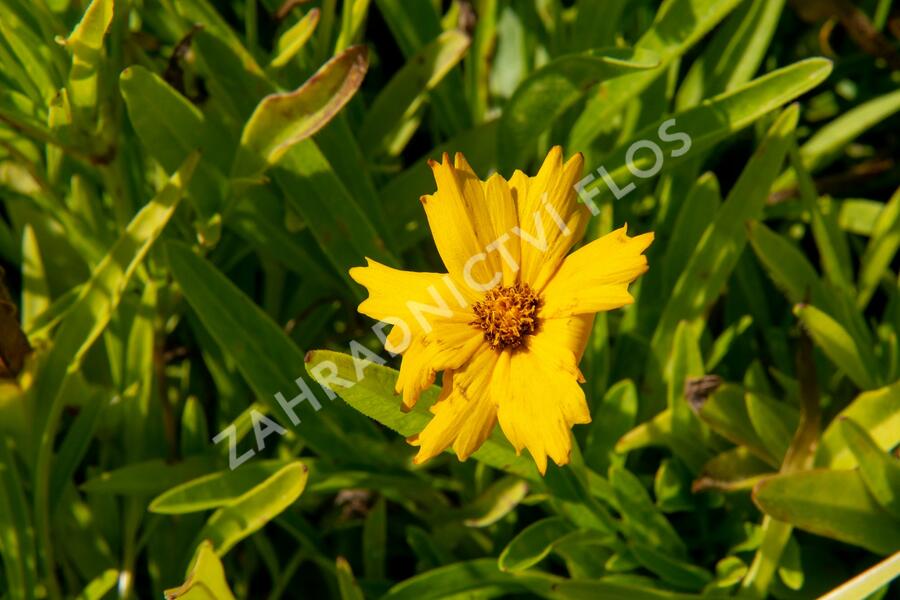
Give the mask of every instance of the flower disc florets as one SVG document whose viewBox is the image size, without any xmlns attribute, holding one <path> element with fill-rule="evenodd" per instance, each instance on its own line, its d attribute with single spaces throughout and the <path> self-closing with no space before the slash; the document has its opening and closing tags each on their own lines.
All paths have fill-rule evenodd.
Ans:
<svg viewBox="0 0 900 600">
<path fill-rule="evenodd" d="M 485 339 L 494 350 L 514 349 L 520 346 L 528 336 L 535 332 L 538 324 L 537 313 L 540 306 L 540 299 L 526 283 L 519 282 L 511 286 L 499 285 L 488 291 L 483 300 L 475 304 L 473 308 L 476 319 L 470 323 L 483 330 Z"/>
</svg>

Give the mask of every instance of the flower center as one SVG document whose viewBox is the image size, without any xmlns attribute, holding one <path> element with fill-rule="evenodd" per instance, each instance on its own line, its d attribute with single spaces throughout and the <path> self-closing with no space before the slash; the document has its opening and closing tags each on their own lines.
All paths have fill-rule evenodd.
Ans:
<svg viewBox="0 0 900 600">
<path fill-rule="evenodd" d="M 483 330 L 485 339 L 494 350 L 514 349 L 522 344 L 525 337 L 534 333 L 538 325 L 537 312 L 541 303 L 540 299 L 526 283 L 517 283 L 511 286 L 499 285 L 488 291 L 483 300 L 476 303 L 473 308 L 476 319 L 469 323 Z"/>
</svg>

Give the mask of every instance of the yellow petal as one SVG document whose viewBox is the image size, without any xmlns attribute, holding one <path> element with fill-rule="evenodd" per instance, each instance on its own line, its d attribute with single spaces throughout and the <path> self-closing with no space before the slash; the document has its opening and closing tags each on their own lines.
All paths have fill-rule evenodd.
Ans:
<svg viewBox="0 0 900 600">
<path fill-rule="evenodd" d="M 400 372 L 395 389 L 397 393 L 402 393 L 404 407 L 410 409 L 414 406 L 422 392 L 434 383 L 437 372 L 449 369 L 458 369 L 470 359 L 474 353 L 484 342 L 482 332 L 469 324 L 448 322 L 437 324 L 430 333 L 416 336 L 408 349 L 403 355 Z"/>
<path fill-rule="evenodd" d="M 445 372 L 441 396 L 431 409 L 434 416 L 422 432 L 410 441 L 420 447 L 414 461 L 417 465 L 434 457 L 452 445 L 460 460 L 464 460 L 481 445 L 488 436 L 496 420 L 496 403 L 490 396 L 492 374 L 500 354 L 483 345 L 462 369 Z"/>
<path fill-rule="evenodd" d="M 430 331 L 437 324 L 445 321 L 467 323 L 472 317 L 466 299 L 446 274 L 409 272 L 391 268 L 367 258 L 368 266 L 351 268 L 350 277 L 368 289 L 370 296 L 357 307 L 360 313 L 395 325 L 388 337 L 389 342 L 395 348 L 401 339 Z"/>
<path fill-rule="evenodd" d="M 647 270 L 647 259 L 642 254 L 653 240 L 653 233 L 648 233 L 633 237 L 627 237 L 625 226 L 584 246 L 566 258 L 542 291 L 544 301 L 540 314 L 542 318 L 555 318 L 615 309 L 634 302 L 627 290 L 628 285 Z"/>
<path fill-rule="evenodd" d="M 441 163 L 430 162 L 437 186 L 436 194 L 421 198 L 437 249 L 447 269 L 456 282 L 465 288 L 465 292 L 477 294 L 497 285 L 502 277 L 502 267 L 499 254 L 486 250 L 495 238 L 488 204 L 485 200 L 483 184 L 474 173 L 461 155 L 457 154 L 456 163 L 452 165 L 446 152 Z"/>
<path fill-rule="evenodd" d="M 532 340 L 527 351 L 505 353 L 509 358 L 498 365 L 492 383 L 493 392 L 500 397 L 498 419 L 503 432 L 518 452 L 527 447 L 541 473 L 545 474 L 548 455 L 558 466 L 568 463 L 571 450 L 571 428 L 574 424 L 590 422 L 590 416 L 583 391 L 572 373 L 555 367 L 553 356 L 546 353 L 553 351 L 553 345 L 535 344 Z"/>
<path fill-rule="evenodd" d="M 531 351 L 543 357 L 549 364 L 570 374 L 580 382 L 585 381 L 578 366 L 583 355 L 593 327 L 595 314 L 585 314 L 559 318 L 541 320 L 538 332 L 530 341 L 530 347 Z"/>
<path fill-rule="evenodd" d="M 484 192 L 493 229 L 493 240 L 490 246 L 490 252 L 499 256 L 503 275 L 502 285 L 510 286 L 517 282 L 521 263 L 521 240 L 513 231 L 519 226 L 516 200 L 510 185 L 500 174 L 493 174 L 484 184 Z"/>
<path fill-rule="evenodd" d="M 590 214 L 586 207 L 578 201 L 574 186 L 582 176 L 583 157 L 578 153 L 563 165 L 561 148 L 557 146 L 551 149 L 537 175 L 529 180 L 525 190 L 521 190 L 515 174 L 511 182 L 516 190 L 519 225 L 517 232 L 520 238 L 522 261 L 520 279 L 538 290 L 558 267 L 562 258 L 581 237 Z"/>
</svg>

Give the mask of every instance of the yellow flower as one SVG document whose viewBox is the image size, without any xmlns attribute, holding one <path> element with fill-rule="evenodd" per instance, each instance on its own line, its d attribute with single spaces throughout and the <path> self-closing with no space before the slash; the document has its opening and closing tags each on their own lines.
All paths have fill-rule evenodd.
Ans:
<svg viewBox="0 0 900 600">
<path fill-rule="evenodd" d="M 459 153 L 452 164 L 445 153 L 441 163 L 431 162 L 438 192 L 421 198 L 437 248 L 448 274 L 400 271 L 367 259 L 368 266 L 350 269 L 351 278 L 367 288 L 370 296 L 358 306 L 361 313 L 393 325 L 384 347 L 403 356 L 396 388 L 406 409 L 413 407 L 422 391 L 434 383 L 437 372 L 443 371 L 442 391 L 430 411 L 435 415 L 423 431 L 409 441 L 420 448 L 414 462 L 420 464 L 452 446 L 461 461 L 478 449 L 497 423 L 518 453 L 527 447 L 541 473 L 545 473 L 548 455 L 559 465 L 567 464 L 571 449 L 571 426 L 592 420 L 580 384 L 585 381 L 578 367 L 597 311 L 612 310 L 634 302 L 626 287 L 648 269 L 643 252 L 653 240 L 652 232 L 628 238 L 625 226 L 566 255 L 582 237 L 591 213 L 578 199 L 574 187 L 581 178 L 583 159 L 579 153 L 563 164 L 561 147 L 553 147 L 534 178 L 516 170 L 509 181 L 496 174 L 482 182 Z"/>
</svg>

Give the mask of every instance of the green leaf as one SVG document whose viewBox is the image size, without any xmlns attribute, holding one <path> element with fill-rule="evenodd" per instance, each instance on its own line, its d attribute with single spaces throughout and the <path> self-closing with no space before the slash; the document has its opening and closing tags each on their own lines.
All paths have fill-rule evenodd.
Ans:
<svg viewBox="0 0 900 600">
<path fill-rule="evenodd" d="M 119 82 L 131 123 L 142 143 L 153 157 L 168 171 L 174 171 L 193 151 L 202 150 L 205 158 L 199 162 L 196 176 L 190 186 L 192 199 L 201 217 L 208 218 L 219 208 L 223 194 L 225 179 L 221 172 L 213 166 L 212 158 L 223 151 L 227 152 L 228 144 L 219 143 L 210 130 L 207 122 L 200 110 L 157 75 L 138 65 L 133 65 L 122 71 Z"/>
<path fill-rule="evenodd" d="M 365 600 L 364 594 L 360 588 L 346 559 L 339 556 L 336 562 L 336 567 L 339 591 L 341 600 Z"/>
<path fill-rule="evenodd" d="M 763 445 L 769 454 L 774 457 L 780 465 L 790 445 L 799 418 L 793 407 L 784 403 L 780 403 L 755 393 L 747 392 L 745 398 L 747 414 L 754 429 Z"/>
<path fill-rule="evenodd" d="M 879 506 L 868 492 L 859 471 L 813 470 L 773 476 L 758 484 L 753 491 L 753 500 L 762 511 L 774 518 L 811 532 L 865 548 L 879 554 L 888 554 L 900 550 L 900 521 L 894 519 Z"/>
<path fill-rule="evenodd" d="M 293 504 L 301 494 L 305 486 L 308 475 L 308 468 L 300 462 L 296 461 L 285 466 L 267 479 L 230 504 L 216 511 L 210 518 L 199 535 L 199 539 L 207 539 L 211 541 L 213 549 L 218 556 L 223 556 L 240 541 L 259 530 Z"/>
<path fill-rule="evenodd" d="M 120 572 L 114 569 L 108 569 L 93 579 L 74 600 L 101 600 L 115 587 L 119 580 Z"/>
<path fill-rule="evenodd" d="M 132 463 L 122 467 L 96 476 L 83 483 L 79 488 L 84 492 L 94 494 L 115 494 L 133 496 L 153 496 L 198 477 L 209 469 L 212 463 L 208 458 L 192 457 L 180 462 L 171 464 L 161 459 L 152 459 L 147 461 Z"/>
<path fill-rule="evenodd" d="M 519 504 L 526 496 L 528 492 L 528 484 L 517 477 L 506 476 L 499 479 L 490 486 L 474 501 L 468 506 L 461 509 L 465 516 L 464 525 L 471 527 L 489 527 L 514 511 Z"/>
<path fill-rule="evenodd" d="M 716 214 L 722 202 L 719 182 L 713 173 L 704 173 L 693 185 L 684 200 L 673 227 L 664 256 L 661 257 L 663 264 L 656 276 L 652 271 L 647 275 L 662 277 L 664 290 L 668 291 L 673 288 L 680 273 L 684 270 L 694 249 L 710 225 L 709 216 Z"/>
<path fill-rule="evenodd" d="M 383 496 L 378 498 L 371 510 L 366 517 L 363 527 L 362 546 L 363 552 L 364 574 L 367 579 L 380 580 L 385 579 L 385 558 L 387 554 L 387 513 L 385 500 Z"/>
<path fill-rule="evenodd" d="M 798 118 L 798 107 L 794 105 L 782 113 L 773 125 L 728 195 L 725 202 L 716 213 L 713 221 L 695 248 L 685 269 L 681 274 L 659 320 L 652 342 L 654 353 L 662 364 L 668 355 L 678 321 L 690 321 L 701 317 L 718 297 L 737 263 L 746 243 L 747 237 L 744 223 L 761 215 L 770 186 L 783 162 Z"/>
<path fill-rule="evenodd" d="M 707 584 L 712 580 L 712 575 L 706 570 L 681 560 L 674 559 L 669 553 L 658 550 L 650 545 L 637 542 L 633 542 L 628 546 L 635 557 L 642 566 L 656 574 L 665 582 L 681 589 L 698 590 Z"/>
<path fill-rule="evenodd" d="M 857 300 L 857 305 L 863 308 L 867 305 L 885 272 L 890 272 L 890 266 L 900 246 L 900 187 L 891 198 L 881 211 L 873 227 L 870 239 L 860 262 L 859 283 L 859 294 Z"/>
<path fill-rule="evenodd" d="M 790 151 L 790 159 L 798 178 L 800 197 L 805 209 L 809 212 L 813 232 L 823 270 L 827 278 L 837 289 L 851 289 L 852 273 L 851 259 L 846 237 L 839 227 L 830 201 L 821 205 L 818 192 L 811 175 L 805 168 L 796 145 L 792 144 Z"/>
<path fill-rule="evenodd" d="M 358 134 L 359 144 L 367 156 L 374 156 L 384 151 L 395 154 L 402 150 L 412 133 L 404 126 L 415 118 L 428 96 L 428 92 L 434 89 L 462 58 L 470 45 L 470 38 L 461 31 L 451 30 L 443 33 L 418 51 L 382 89 L 367 112 Z"/>
<path fill-rule="evenodd" d="M 34 392 L 40 411 L 35 421 L 34 436 L 38 439 L 35 478 L 36 529 L 38 538 L 46 544 L 49 537 L 50 469 L 54 453 L 54 443 L 57 426 L 67 400 L 74 387 L 74 374 L 78 372 L 87 352 L 107 327 L 131 278 L 170 219 L 199 160 L 199 155 L 192 154 L 156 195 L 135 217 L 80 290 L 76 299 L 55 334 L 54 345 L 48 354 L 35 384 Z"/>
<path fill-rule="evenodd" d="M 410 578 L 392 587 L 388 593 L 381 597 L 381 600 L 440 600 L 467 593 L 471 596 L 483 590 L 499 591 L 506 593 L 524 593 L 528 591 L 527 584 L 534 578 L 541 582 L 546 589 L 552 580 L 548 578 L 528 575 L 513 575 L 499 570 L 496 559 L 484 558 L 440 567 Z"/>
<path fill-rule="evenodd" d="M 305 356 L 278 326 L 250 299 L 220 272 L 184 245 L 172 242 L 166 246 L 170 267 L 187 300 L 207 330 L 225 354 L 229 356 L 256 395 L 285 426 L 292 426 L 297 434 L 322 455 L 338 452 L 345 456 L 360 456 L 361 452 L 348 441 L 346 434 L 335 422 L 334 408 L 319 414 L 317 407 L 321 407 L 320 396 L 312 388 L 289 413 L 276 401 L 275 394 L 282 394 L 289 403 L 296 395 L 307 391 L 298 387 L 301 381 L 308 386 L 301 377 Z"/>
<path fill-rule="evenodd" d="M 353 96 L 361 84 L 368 67 L 367 49 L 363 46 L 357 46 L 347 50 L 324 65 L 308 80 L 293 92 L 272 94 L 262 99 L 245 125 L 241 136 L 240 147 L 235 157 L 231 172 L 232 178 L 254 178 L 279 161 L 291 147 L 310 137 L 327 124 Z"/>
<path fill-rule="evenodd" d="M 505 107 L 500 122 L 498 155 L 501 159 L 501 168 L 505 171 L 511 171 L 527 157 L 541 133 L 550 128 L 557 118 L 584 96 L 588 89 L 599 83 L 636 70 L 651 69 L 659 65 L 659 60 L 653 52 L 643 50 L 609 49 L 590 50 L 579 54 L 565 55 L 557 58 L 533 72 L 521 83 Z"/>
<path fill-rule="evenodd" d="M 746 446 L 748 450 L 775 468 L 781 464 L 781 457 L 773 454 L 761 437 L 750 415 L 749 404 L 760 404 L 753 409 L 759 422 L 780 418 L 786 421 L 782 429 L 792 432 L 796 429 L 799 416 L 795 410 L 790 410 L 787 405 L 763 400 L 761 396 L 746 393 L 740 386 L 726 384 L 714 391 L 697 409 L 699 417 L 718 433 L 736 444 Z"/>
<path fill-rule="evenodd" d="M 684 543 L 666 518 L 655 505 L 640 480 L 633 474 L 623 468 L 612 466 L 609 472 L 609 480 L 613 487 L 623 519 L 623 527 L 629 539 L 657 547 L 679 557 L 684 556 L 686 552 Z"/>
<path fill-rule="evenodd" d="M 614 462 L 616 442 L 634 426 L 637 417 L 638 403 L 637 389 L 633 381 L 627 379 L 618 382 L 609 388 L 600 403 L 594 407 L 594 413 L 588 434 L 584 454 L 586 464 L 600 472 L 606 472 L 609 466 Z"/>
<path fill-rule="evenodd" d="M 425 391 L 414 408 L 408 412 L 402 412 L 400 402 L 393 392 L 398 374 L 396 370 L 376 364 L 368 364 L 361 358 L 354 360 L 352 356 L 325 350 L 313 350 L 307 356 L 306 370 L 313 374 L 317 369 L 321 372 L 334 372 L 336 376 L 330 377 L 332 389 L 348 404 L 358 411 L 406 437 L 420 433 L 431 419 L 431 413 L 427 410 L 437 397 L 438 389 L 433 387 Z M 516 456 L 515 449 L 495 430 L 472 458 L 533 481 L 542 481 L 532 460 L 525 456 Z"/>
<path fill-rule="evenodd" d="M 593 98 L 589 100 L 582 114 L 572 128 L 568 146 L 571 150 L 586 149 L 602 130 L 609 118 L 651 85 L 668 66 L 682 55 L 739 4 L 738 0 L 674 0 L 664 4 L 653 24 L 635 44 L 636 49 L 649 50 L 659 55 L 660 63 L 658 70 L 630 75 L 603 84 Z"/>
<path fill-rule="evenodd" d="M 284 66 L 301 50 L 312 35 L 319 21 L 320 12 L 319 8 L 313 8 L 280 36 L 276 44 L 275 54 L 270 63 L 270 68 L 278 69 Z"/>
<path fill-rule="evenodd" d="M 192 562 L 192 566 L 188 569 L 187 580 L 185 584 L 177 588 L 164 591 L 165 600 L 235 600 L 228 586 L 222 564 L 213 547 L 212 543 L 204 540 L 199 546 Z"/>
<path fill-rule="evenodd" d="M 821 597 L 828 600 L 856 600 L 860 598 L 884 598 L 892 581 L 900 575 L 900 555 L 895 554 L 889 557 Z"/>
<path fill-rule="evenodd" d="M 753 454 L 746 446 L 737 446 L 718 455 L 706 463 L 692 487 L 695 492 L 710 489 L 716 489 L 728 492 L 748 490 L 759 480 L 760 476 L 770 474 L 774 467 Z"/>
<path fill-rule="evenodd" d="M 794 304 L 807 302 L 833 310 L 831 298 L 819 278 L 818 274 L 801 250 L 783 236 L 777 234 L 762 223 L 754 220 L 748 223 L 747 234 L 751 245 L 757 257 L 777 287 L 782 290 L 789 301 Z"/>
<path fill-rule="evenodd" d="M 842 113 L 838 117 L 816 131 L 800 149 L 803 164 L 809 172 L 816 173 L 839 158 L 845 147 L 867 130 L 883 122 L 900 110 L 900 90 L 878 96 Z M 784 189 L 795 183 L 795 173 L 788 171 L 778 178 L 775 189 Z"/>
<path fill-rule="evenodd" d="M 870 347 L 858 344 L 840 323 L 814 306 L 808 305 L 796 305 L 794 312 L 806 328 L 812 338 L 836 367 L 845 373 L 862 390 L 871 390 L 878 386 L 879 380 L 875 359 Z"/>
<path fill-rule="evenodd" d="M 400 264 L 389 250 L 381 232 L 375 226 L 364 209 L 351 194 L 313 140 L 305 140 L 292 148 L 284 157 L 280 166 L 272 172 L 272 177 L 283 195 L 288 206 L 301 216 L 334 269 L 358 296 L 360 289 L 349 277 L 348 266 L 363 265 L 367 256 L 385 264 Z"/>
<path fill-rule="evenodd" d="M 16 461 L 6 438 L 0 436 L 0 542 L 5 570 L 5 581 L 10 600 L 30 600 L 34 598 L 37 585 L 36 562 L 37 558 L 31 524 L 31 518 L 24 492 L 25 488 L 18 473 Z"/>
<path fill-rule="evenodd" d="M 406 58 L 410 59 L 441 34 L 442 29 L 438 13 L 434 5 L 424 2 L 409 2 L 402 0 L 376 0 L 377 7 L 387 24 L 397 44 Z M 445 81 L 432 92 L 432 96 L 437 120 L 442 130 L 449 134 L 464 130 L 472 126 L 471 117 L 466 110 L 465 97 L 463 93 L 463 79 L 458 73 L 452 71 L 445 77 Z"/>
<path fill-rule="evenodd" d="M 231 504 L 241 496 L 262 483 L 272 475 L 285 466 L 284 461 L 273 460 L 253 462 L 235 470 L 219 471 L 187 482 L 169 489 L 154 499 L 150 504 L 148 510 L 160 514 L 183 514 L 207 510 Z"/>
<path fill-rule="evenodd" d="M 533 523 L 525 528 L 514 537 L 504 549 L 500 555 L 498 565 L 502 571 L 515 572 L 523 571 L 537 564 L 551 552 L 555 544 L 559 543 L 563 538 L 575 529 L 568 520 L 561 517 L 549 517 Z"/>
<path fill-rule="evenodd" d="M 701 55 L 694 61 L 679 88 L 676 98 L 676 111 L 697 105 L 704 97 L 728 91 L 750 80 L 758 70 L 776 30 L 784 4 L 784 0 L 753 0 L 748 2 L 742 2 L 717 30 Z"/>
<path fill-rule="evenodd" d="M 847 445 L 841 432 L 840 418 L 850 419 L 865 429 L 873 441 L 884 451 L 890 451 L 897 443 L 897 431 L 900 431 L 900 380 L 892 385 L 860 394 L 842 411 L 837 416 L 823 433 L 816 458 L 816 465 L 838 469 L 849 469 L 858 465 L 855 455 Z"/>
<path fill-rule="evenodd" d="M 587 182 L 584 186 L 585 194 L 598 204 L 624 195 L 631 184 L 638 186 L 648 179 L 635 177 L 633 170 L 650 171 L 656 158 L 651 152 L 641 152 L 629 158 L 630 148 L 635 140 L 660 140 L 660 130 L 670 123 L 667 138 L 674 142 L 677 135 L 682 133 L 691 139 L 689 149 L 682 139 L 673 145 L 665 140 L 660 146 L 665 159 L 659 172 L 664 172 L 694 157 L 699 151 L 710 148 L 723 139 L 754 122 L 764 115 L 795 99 L 816 86 L 828 77 L 833 66 L 825 59 L 815 58 L 798 62 L 758 78 L 739 88 L 704 101 L 699 106 L 663 119 L 636 132 L 602 159 L 608 176 Z M 787 124 L 784 119 L 796 118 L 782 115 L 781 127 Z M 608 181 L 613 183 L 619 192 L 613 192 Z M 618 78 L 615 82 L 629 80 L 630 76 Z M 584 149 L 584 146 L 573 145 L 573 149 Z M 786 132 L 781 132 L 778 137 L 784 138 Z M 776 168 L 781 169 L 780 161 Z"/>
<path fill-rule="evenodd" d="M 848 418 L 842 417 L 838 421 L 847 445 L 851 450 L 859 463 L 859 472 L 869 491 L 884 509 L 900 521 L 900 461 L 893 457 L 878 446 L 860 425 Z"/>
<path fill-rule="evenodd" d="M 37 317 L 46 311 L 50 306 L 50 292 L 49 292 L 46 272 L 35 232 L 31 225 L 26 225 L 22 232 L 22 270 L 23 284 L 21 314 L 21 327 L 24 332 L 30 332 Z"/>
<path fill-rule="evenodd" d="M 98 102 L 98 73 L 101 63 L 104 37 L 113 19 L 114 0 L 92 0 L 77 26 L 65 42 L 72 54 L 72 65 L 69 77 L 68 89 L 72 106 L 77 110 L 86 111 L 95 110 Z"/>
</svg>

